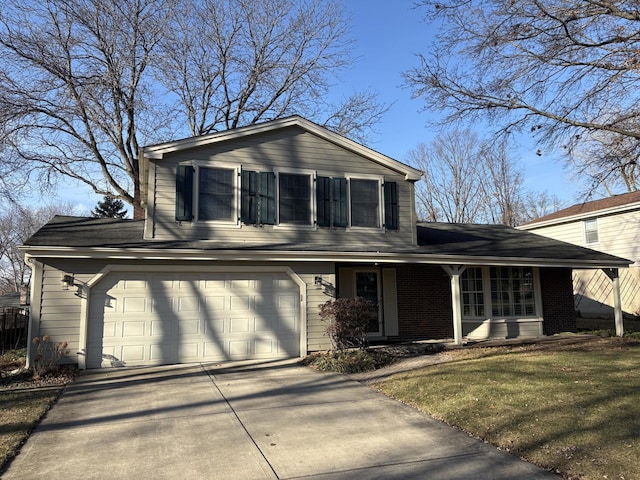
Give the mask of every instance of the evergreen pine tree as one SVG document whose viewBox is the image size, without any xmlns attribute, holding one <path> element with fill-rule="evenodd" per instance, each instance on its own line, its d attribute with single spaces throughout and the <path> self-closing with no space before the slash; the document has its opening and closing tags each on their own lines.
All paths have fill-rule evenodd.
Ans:
<svg viewBox="0 0 640 480">
<path fill-rule="evenodd" d="M 126 209 L 124 209 L 124 204 L 121 200 L 105 195 L 103 200 L 98 202 L 96 207 L 91 212 L 93 217 L 98 218 L 117 218 L 121 219 L 125 217 L 127 213 Z"/>
</svg>

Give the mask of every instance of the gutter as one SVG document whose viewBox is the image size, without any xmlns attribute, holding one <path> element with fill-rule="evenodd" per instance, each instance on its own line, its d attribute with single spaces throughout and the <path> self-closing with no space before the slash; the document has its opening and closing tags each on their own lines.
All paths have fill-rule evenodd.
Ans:
<svg viewBox="0 0 640 480">
<path fill-rule="evenodd" d="M 588 269 L 613 268 L 627 268 L 633 261 L 611 256 L 611 260 L 588 260 L 522 257 L 474 256 L 457 255 L 409 253 L 314 251 L 283 251 L 261 250 L 252 251 L 240 250 L 211 251 L 196 249 L 157 249 L 141 248 L 135 249 L 89 248 L 80 249 L 72 247 L 34 247 L 22 246 L 26 259 L 42 258 L 93 259 L 118 260 L 172 261 L 257 261 L 280 262 L 359 262 L 382 263 L 455 264 L 479 266 L 509 266 L 562 267 Z"/>
</svg>

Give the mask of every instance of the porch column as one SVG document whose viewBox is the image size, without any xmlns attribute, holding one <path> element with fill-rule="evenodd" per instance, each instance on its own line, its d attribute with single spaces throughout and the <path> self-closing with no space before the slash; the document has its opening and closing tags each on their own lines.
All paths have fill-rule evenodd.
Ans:
<svg viewBox="0 0 640 480">
<path fill-rule="evenodd" d="M 457 265 L 442 265 L 442 268 L 449 274 L 451 283 L 452 303 L 453 322 L 454 332 L 454 344 L 459 345 L 462 343 L 462 310 L 461 306 L 462 304 L 460 280 L 460 276 L 466 268 L 465 266 Z"/>
<path fill-rule="evenodd" d="M 624 333 L 623 315 L 622 311 L 621 300 L 620 287 L 619 270 L 616 268 L 604 268 L 603 271 L 612 281 L 614 306 L 614 315 L 616 334 L 617 336 L 622 337 Z"/>
</svg>

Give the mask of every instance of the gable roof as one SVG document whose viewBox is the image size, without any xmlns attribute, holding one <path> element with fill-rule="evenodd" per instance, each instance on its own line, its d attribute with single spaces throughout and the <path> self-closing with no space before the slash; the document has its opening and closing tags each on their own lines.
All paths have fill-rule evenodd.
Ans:
<svg viewBox="0 0 640 480">
<path fill-rule="evenodd" d="M 318 137 L 359 155 L 363 156 L 388 168 L 404 175 L 407 181 L 419 181 L 422 175 L 421 171 L 325 128 L 300 116 L 295 115 L 262 123 L 184 139 L 149 145 L 141 148 L 138 155 L 141 181 L 141 199 L 146 203 L 148 191 L 148 163 L 150 159 L 160 160 L 167 154 L 233 140 L 249 136 L 273 131 L 284 128 L 297 127 Z"/>
<path fill-rule="evenodd" d="M 636 209 L 640 209 L 640 191 L 636 191 L 587 202 L 579 203 L 529 222 L 518 227 L 525 230 L 583 219 L 595 216 L 614 214 Z"/>
<path fill-rule="evenodd" d="M 338 261 L 386 262 L 483 265 L 560 266 L 579 268 L 608 268 L 627 267 L 631 262 L 621 258 L 502 225 L 427 223 L 417 225 L 418 245 L 404 247 L 369 244 L 344 244 L 268 243 L 224 242 L 208 240 L 143 240 L 144 220 L 112 219 L 56 216 L 24 243 L 22 248 L 28 256 L 37 257 L 82 258 L 120 258 L 154 260 L 242 260 L 283 261 Z"/>
<path fill-rule="evenodd" d="M 404 174 L 407 180 L 416 181 L 421 178 L 421 171 L 329 130 L 317 124 L 299 116 L 293 116 L 262 123 L 194 137 L 142 147 L 140 159 L 162 159 L 165 154 L 209 145 L 221 142 L 225 142 L 244 137 L 290 127 L 297 127 L 316 136 L 341 147 L 370 159 L 395 171 Z"/>
</svg>

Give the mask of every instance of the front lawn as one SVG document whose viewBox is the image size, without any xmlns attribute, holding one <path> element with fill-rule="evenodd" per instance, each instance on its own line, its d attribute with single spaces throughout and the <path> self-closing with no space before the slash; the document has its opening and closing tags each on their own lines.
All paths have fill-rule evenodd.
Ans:
<svg viewBox="0 0 640 480">
<path fill-rule="evenodd" d="M 47 375 L 37 379 L 33 379 L 33 373 L 29 370 L 24 370 L 24 355 L 26 351 L 10 351 L 0 356 L 0 472 L 7 461 L 15 455 L 21 445 L 44 414 L 50 407 L 66 384 L 73 379 L 75 371 L 62 369 L 54 374 Z"/>
<path fill-rule="evenodd" d="M 559 472 L 569 479 L 640 479 L 640 343 L 637 339 L 595 338 L 586 341 L 577 337 L 557 342 L 515 347 L 467 348 L 451 351 L 453 361 L 396 375 L 375 386 L 383 392 L 544 468 Z"/>
</svg>

